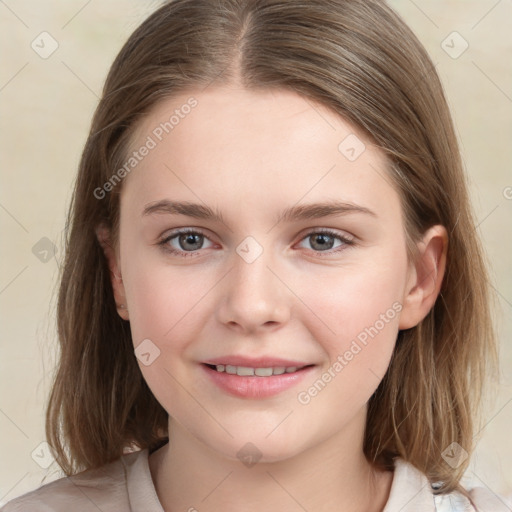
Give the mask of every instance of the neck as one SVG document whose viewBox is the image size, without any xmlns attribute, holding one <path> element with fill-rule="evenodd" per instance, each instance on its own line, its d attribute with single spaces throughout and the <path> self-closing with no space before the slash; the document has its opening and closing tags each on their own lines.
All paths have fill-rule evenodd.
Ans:
<svg viewBox="0 0 512 512">
<path fill-rule="evenodd" d="M 367 462 L 362 451 L 362 436 L 353 437 L 354 432 L 364 432 L 360 424 L 362 418 L 364 427 L 365 409 L 360 416 L 342 431 L 335 434 L 321 443 L 283 460 L 245 465 L 239 460 L 230 458 L 214 450 L 195 437 L 179 423 L 169 420 L 169 443 L 150 455 L 150 469 L 159 499 L 166 512 L 184 511 L 219 512 L 278 510 L 285 512 L 313 511 L 318 512 L 382 512 L 388 497 L 393 473 L 378 471 Z"/>
</svg>

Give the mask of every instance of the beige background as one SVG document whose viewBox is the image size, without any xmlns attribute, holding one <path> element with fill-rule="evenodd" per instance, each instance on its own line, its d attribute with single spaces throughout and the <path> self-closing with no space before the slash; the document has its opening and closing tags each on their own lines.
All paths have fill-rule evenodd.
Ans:
<svg viewBox="0 0 512 512">
<path fill-rule="evenodd" d="M 0 273 L 0 372 L 0 505 L 15 497 L 61 476 L 55 463 L 45 468 L 50 462 L 45 444 L 43 414 L 56 354 L 54 289 L 57 283 L 64 220 L 79 157 L 108 67 L 128 35 L 159 2 L 70 0 L 66 2 L 9 0 L 0 2 L 0 30 L 3 37 L 2 66 L 0 72 L 2 183 L 0 191 L 0 219 L 2 258 Z M 510 267 L 512 248 L 512 177 L 511 172 L 512 110 L 511 35 L 512 4 L 510 0 L 447 1 L 392 0 L 390 4 L 400 12 L 431 54 L 444 83 L 460 137 L 477 217 L 491 267 L 497 297 L 503 381 L 494 404 L 490 405 L 488 419 L 466 480 L 467 484 L 486 486 L 496 492 L 512 496 L 512 343 L 512 278 Z M 54 54 L 43 60 L 30 46 L 44 30 L 50 33 L 59 45 Z M 447 41 L 452 57 L 440 45 L 455 30 L 470 46 L 459 58 L 452 58 L 463 42 L 452 35 Z M 51 252 L 51 242 L 58 247 L 54 258 Z M 45 48 L 51 48 L 47 38 Z"/>
</svg>

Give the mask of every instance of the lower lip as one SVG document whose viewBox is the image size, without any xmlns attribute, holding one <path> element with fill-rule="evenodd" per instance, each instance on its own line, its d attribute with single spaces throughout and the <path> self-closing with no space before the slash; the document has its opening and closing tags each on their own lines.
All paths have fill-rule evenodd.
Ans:
<svg viewBox="0 0 512 512">
<path fill-rule="evenodd" d="M 314 366 L 309 366 L 292 373 L 286 373 L 279 375 L 273 375 L 269 377 L 249 376 L 239 376 L 235 374 L 229 374 L 225 372 L 219 372 L 211 368 L 204 364 L 201 364 L 202 368 L 213 382 L 224 391 L 234 396 L 252 399 L 259 399 L 274 396 L 298 384 L 308 374 L 314 369 Z"/>
</svg>

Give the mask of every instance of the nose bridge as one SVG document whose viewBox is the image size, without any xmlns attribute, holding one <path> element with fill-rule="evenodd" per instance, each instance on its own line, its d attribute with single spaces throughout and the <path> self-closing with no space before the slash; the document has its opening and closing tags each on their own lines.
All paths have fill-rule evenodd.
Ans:
<svg viewBox="0 0 512 512">
<path fill-rule="evenodd" d="M 271 250 L 266 248 L 252 237 L 246 237 L 236 248 L 236 252 L 232 258 L 232 270 L 227 274 L 220 307 L 218 308 L 219 320 L 228 324 L 236 323 L 241 329 L 254 330 L 261 326 L 285 322 L 289 316 L 290 298 L 283 283 L 276 277 Z"/>
</svg>

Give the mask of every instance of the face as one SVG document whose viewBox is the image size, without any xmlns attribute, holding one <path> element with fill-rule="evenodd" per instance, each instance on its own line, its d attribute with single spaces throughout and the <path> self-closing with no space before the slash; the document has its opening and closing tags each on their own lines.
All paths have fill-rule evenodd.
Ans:
<svg viewBox="0 0 512 512">
<path fill-rule="evenodd" d="M 115 293 L 125 301 L 140 369 L 151 390 L 175 423 L 185 427 L 195 438 L 233 460 L 242 446 L 251 441 L 268 461 L 291 457 L 347 429 L 365 410 L 367 402 L 386 372 L 401 323 L 405 298 L 411 287 L 400 201 L 387 176 L 385 157 L 361 133 L 334 113 L 291 92 L 251 92 L 235 89 L 209 88 L 204 92 L 185 93 L 158 105 L 138 128 L 132 144 L 138 160 L 122 183 L 120 227 L 116 265 L 123 278 Z M 263 375 L 237 375 L 255 371 Z"/>
</svg>

